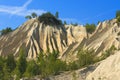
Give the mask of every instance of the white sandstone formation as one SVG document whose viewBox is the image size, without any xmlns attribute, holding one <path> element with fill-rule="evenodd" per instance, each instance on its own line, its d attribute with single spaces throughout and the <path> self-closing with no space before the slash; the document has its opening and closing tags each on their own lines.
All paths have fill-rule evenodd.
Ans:
<svg viewBox="0 0 120 80">
<path fill-rule="evenodd" d="M 120 26 L 116 23 L 116 19 L 113 19 L 113 20 L 102 22 L 104 23 L 99 23 L 96 30 L 95 31 L 92 35 L 85 43 L 85 48 L 88 49 L 94 49 L 96 53 L 96 54 L 101 55 L 101 53 L 107 50 L 113 46 L 115 46 L 118 50 L 120 47 L 120 34 L 119 36 L 120 30 Z"/>
<path fill-rule="evenodd" d="M 19 54 L 19 51 L 21 48 L 25 48 L 26 55 L 29 59 L 34 58 L 38 57 L 37 56 L 41 51 L 45 53 L 49 52 L 58 51 L 61 53 L 62 56 L 62 52 L 74 42 L 81 40 L 86 36 L 85 28 L 77 26 L 77 27 L 72 26 L 72 27 L 68 25 L 66 29 L 64 26 L 65 25 L 58 25 L 54 26 L 46 25 L 41 23 L 36 19 L 31 19 L 12 32 L 6 35 L 1 36 L 0 39 L 0 54 L 5 56 L 6 55 L 12 53 L 16 56 L 20 55 Z M 82 32 L 83 32 L 85 33 L 83 34 Z M 81 30 L 85 30 L 83 31 Z"/>
<path fill-rule="evenodd" d="M 86 79 L 87 80 L 120 80 L 120 51 L 117 52 L 113 55 L 112 55 L 103 61 L 101 63 Z"/>
</svg>

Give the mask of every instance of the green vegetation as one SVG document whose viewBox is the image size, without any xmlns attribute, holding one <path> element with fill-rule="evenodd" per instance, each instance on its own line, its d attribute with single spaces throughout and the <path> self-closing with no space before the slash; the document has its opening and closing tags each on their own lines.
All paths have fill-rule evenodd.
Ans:
<svg viewBox="0 0 120 80">
<path fill-rule="evenodd" d="M 30 15 L 34 18 L 38 17 L 36 16 L 38 15 L 34 12 Z"/>
<path fill-rule="evenodd" d="M 29 15 L 25 16 L 26 19 L 31 19 L 33 18 Z"/>
<path fill-rule="evenodd" d="M 93 33 L 95 31 L 96 27 L 96 25 L 94 24 L 88 24 L 88 22 L 85 26 L 86 29 L 88 33 Z"/>
<path fill-rule="evenodd" d="M 77 60 L 73 62 L 69 63 L 67 67 L 68 67 L 68 70 L 72 71 L 82 68 L 91 64 L 93 64 L 99 61 L 99 58 L 96 57 L 94 53 L 95 53 L 94 50 L 81 50 L 83 49 L 79 50 L 77 56 L 78 60 Z"/>
<path fill-rule="evenodd" d="M 14 77 L 15 79 L 18 80 L 23 77 L 32 77 L 37 75 L 41 75 L 42 78 L 48 77 L 50 75 L 54 75 L 58 74 L 62 71 L 63 71 L 67 70 L 67 66 L 66 62 L 62 61 L 59 59 L 58 58 L 58 52 L 49 53 L 49 55 L 43 55 L 43 53 L 40 53 L 37 59 L 37 60 L 26 61 L 25 52 L 25 51 L 21 49 L 20 51 L 20 55 L 18 59 L 14 60 L 16 59 L 11 54 L 7 56 L 9 57 L 6 58 L 0 57 L 0 79 L 5 80 L 9 79 L 13 80 Z M 13 76 L 17 76 L 15 77 Z"/>
<path fill-rule="evenodd" d="M 45 55 L 45 54 L 41 52 L 38 56 L 36 60 L 32 60 L 28 61 L 26 60 L 25 51 L 21 49 L 19 54 L 20 54 L 19 58 L 15 60 L 15 58 L 11 54 L 6 58 L 0 57 L 0 79 L 5 80 L 9 79 L 13 79 L 18 80 L 23 77 L 27 77 L 30 78 L 37 75 L 41 75 L 38 77 L 43 78 L 45 78 L 50 76 L 51 75 L 56 75 L 60 73 L 60 72 L 67 71 L 73 71 L 87 66 L 91 64 L 93 64 L 99 61 L 99 60 L 103 60 L 104 59 L 110 55 L 112 54 L 110 53 L 116 49 L 113 45 L 108 51 L 105 52 L 108 52 L 100 57 L 101 58 L 95 57 L 94 50 L 79 50 L 77 56 L 78 60 L 75 61 L 70 63 L 66 63 L 65 61 L 60 61 L 62 60 L 58 59 L 59 53 L 55 51 L 52 53 L 48 53 L 48 55 Z M 73 78 L 76 79 L 76 74 L 75 75 L 74 73 Z"/>
<path fill-rule="evenodd" d="M 3 80 L 4 78 L 4 62 L 5 62 L 4 58 L 0 56 L 0 79 Z"/>
<path fill-rule="evenodd" d="M 54 52 L 52 53 L 51 53 L 47 55 L 44 56 L 43 53 L 39 54 L 38 60 L 37 60 L 40 68 L 42 77 L 46 77 L 50 75 L 54 75 L 59 74 L 60 71 L 62 71 L 66 70 L 66 63 L 56 58 L 58 58 L 58 52 Z"/>
<path fill-rule="evenodd" d="M 120 16 L 120 11 L 119 9 L 116 13 L 116 18 Z"/>
<path fill-rule="evenodd" d="M 117 17 L 117 22 L 120 22 L 120 16 Z"/>
<path fill-rule="evenodd" d="M 67 25 L 67 23 L 68 22 L 64 21 L 64 25 Z"/>
<path fill-rule="evenodd" d="M 7 33 L 14 31 L 9 27 L 7 27 L 7 28 L 0 31 L 0 34 L 2 35 L 9 34 Z"/>
<path fill-rule="evenodd" d="M 76 26 L 78 26 L 78 23 L 71 23 L 71 25 Z"/>
<path fill-rule="evenodd" d="M 15 69 L 16 65 L 16 63 L 13 55 L 11 54 L 9 54 L 6 60 L 6 62 L 5 66 L 8 70 L 9 74 L 10 73 Z"/>
<path fill-rule="evenodd" d="M 49 12 L 48 12 L 46 13 L 45 13 L 40 16 L 39 16 L 38 20 L 42 23 L 44 23 L 46 25 L 62 25 L 62 21 L 57 18 L 56 18 L 57 16 L 58 18 L 57 14 L 56 17 L 55 16 Z"/>
<path fill-rule="evenodd" d="M 27 67 L 27 63 L 24 50 L 22 49 L 21 49 L 19 54 L 20 54 L 17 64 L 17 67 L 19 74 L 20 72 L 19 76 L 22 77 L 24 72 L 25 72 Z"/>
<path fill-rule="evenodd" d="M 78 23 L 72 23 L 71 21 L 71 25 L 76 26 L 78 26 Z"/>
<path fill-rule="evenodd" d="M 116 13 L 116 16 L 117 22 L 120 22 L 120 11 L 119 9 Z"/>
<path fill-rule="evenodd" d="M 59 12 L 56 12 L 55 15 L 55 16 L 58 20 L 59 16 Z"/>
<path fill-rule="evenodd" d="M 27 65 L 26 72 L 24 74 L 25 76 L 30 77 L 37 75 L 39 75 L 41 72 L 39 67 L 37 63 L 33 60 L 28 62 L 27 61 Z"/>
<path fill-rule="evenodd" d="M 78 59 L 77 63 L 78 61 L 78 66 L 81 67 L 82 67 L 92 64 L 96 62 L 94 51 L 95 50 L 79 50 L 78 55 Z"/>
<path fill-rule="evenodd" d="M 102 55 L 100 60 L 106 59 L 108 57 L 113 54 L 114 51 L 118 49 L 114 46 L 111 46 L 111 48 L 105 51 Z"/>
<path fill-rule="evenodd" d="M 30 15 L 25 16 L 26 19 L 30 19 L 38 17 L 36 16 L 38 15 L 34 12 Z"/>
</svg>

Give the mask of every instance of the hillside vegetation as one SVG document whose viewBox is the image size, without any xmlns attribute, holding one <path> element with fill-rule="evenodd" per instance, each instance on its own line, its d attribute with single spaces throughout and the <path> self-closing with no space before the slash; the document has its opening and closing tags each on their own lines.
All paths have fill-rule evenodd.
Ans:
<svg viewBox="0 0 120 80">
<path fill-rule="evenodd" d="M 67 63 L 58 59 L 59 53 L 55 51 L 52 53 L 47 54 L 49 55 L 45 55 L 42 53 L 40 53 L 36 60 L 33 60 L 27 61 L 25 55 L 26 54 L 24 50 L 21 49 L 19 58 L 17 59 L 16 60 L 12 54 L 11 54 L 6 57 L 8 58 L 0 57 L 0 71 L 1 69 L 0 79 L 4 80 L 8 79 L 12 79 L 15 78 L 16 80 L 21 78 L 24 77 L 30 77 L 28 78 L 35 76 L 40 75 L 39 78 L 45 78 L 49 76 L 50 75 L 56 75 L 60 73 L 60 72 L 67 71 L 75 70 L 83 67 L 94 63 L 96 62 L 94 58 L 93 51 L 86 51 L 80 50 L 78 53 L 78 60 L 74 62 L 70 63 Z"/>
</svg>

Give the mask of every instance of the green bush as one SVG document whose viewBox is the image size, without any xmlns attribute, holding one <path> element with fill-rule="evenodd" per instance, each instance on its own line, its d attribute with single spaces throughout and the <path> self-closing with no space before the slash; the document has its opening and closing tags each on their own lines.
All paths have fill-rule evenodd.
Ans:
<svg viewBox="0 0 120 80">
<path fill-rule="evenodd" d="M 79 50 L 78 53 L 78 62 L 77 60 L 79 68 L 82 67 L 92 64 L 96 62 L 95 59 L 95 55 L 93 50 Z"/>
<path fill-rule="evenodd" d="M 70 63 L 68 65 L 68 70 L 73 71 L 71 70 L 76 70 L 89 65 L 92 64 L 93 64 L 99 61 L 99 58 L 96 57 L 95 54 L 94 50 L 81 50 L 83 49 L 79 50 L 77 56 L 78 60 Z"/>
<path fill-rule="evenodd" d="M 28 77 L 32 77 L 38 75 L 40 75 L 40 71 L 41 72 L 39 67 L 37 63 L 33 60 L 31 62 L 30 60 L 27 64 L 27 66 L 26 71 L 24 75 Z"/>
<path fill-rule="evenodd" d="M 49 12 L 45 13 L 40 16 L 39 16 L 38 20 L 40 21 L 38 22 L 44 23 L 46 25 L 62 25 L 62 21 L 56 18 L 54 15 Z"/>
<path fill-rule="evenodd" d="M 7 27 L 7 28 L 0 31 L 1 35 L 2 35 L 9 34 L 7 33 L 14 31 L 9 27 Z"/>
<path fill-rule="evenodd" d="M 25 53 L 26 52 L 22 49 L 21 48 L 19 54 L 20 54 L 19 58 L 17 62 L 17 72 L 19 75 L 17 76 L 22 77 L 24 73 L 25 72 L 27 67 L 27 63 Z"/>
<path fill-rule="evenodd" d="M 34 18 L 38 17 L 36 16 L 38 15 L 34 12 L 30 15 Z"/>
<path fill-rule="evenodd" d="M 28 15 L 24 17 L 27 19 L 30 19 L 38 17 L 36 16 L 38 15 L 34 12 L 32 13 L 30 14 L 32 15 Z"/>
<path fill-rule="evenodd" d="M 4 60 L 0 55 L 0 79 L 3 80 L 4 78 Z"/>
<path fill-rule="evenodd" d="M 119 9 L 116 13 L 116 18 L 120 16 L 120 11 Z"/>
<path fill-rule="evenodd" d="M 61 61 L 62 60 L 58 59 L 59 53 L 55 51 L 52 53 L 48 53 L 48 55 L 43 54 L 42 52 L 38 55 L 37 60 L 32 60 L 27 62 L 26 59 L 25 55 L 25 51 L 21 49 L 19 55 L 20 53 L 19 59 L 15 61 L 13 55 L 9 55 L 6 59 L 0 57 L 0 79 L 5 80 L 9 79 L 13 80 L 13 76 L 16 75 L 16 80 L 18 80 L 23 77 L 33 77 L 37 75 L 41 75 L 42 78 L 45 78 L 51 75 L 56 75 L 60 73 L 61 72 L 68 70 L 70 70 L 70 71 L 78 69 L 94 63 L 96 62 L 94 52 L 93 50 L 79 50 L 78 53 L 77 58 L 78 56 L 78 60 L 70 63 L 68 64 L 65 63 L 67 62 Z M 112 47 L 110 48 L 113 50 L 116 48 Z M 15 62 L 18 62 L 16 64 L 15 66 Z"/>
<path fill-rule="evenodd" d="M 93 33 L 94 32 L 96 28 L 95 24 L 86 24 L 85 27 L 88 33 Z"/>
<path fill-rule="evenodd" d="M 16 66 L 16 63 L 13 55 L 11 54 L 10 53 L 7 57 L 6 62 L 6 68 L 9 70 L 7 71 L 11 73 L 15 68 Z"/>
<path fill-rule="evenodd" d="M 47 54 L 49 55 L 44 56 L 43 53 L 39 54 L 38 61 L 37 61 L 39 65 L 41 72 L 42 77 L 48 77 L 50 75 L 54 75 L 59 74 L 60 71 L 62 71 L 66 70 L 66 65 L 67 67 L 66 62 L 60 61 L 62 60 L 57 59 L 58 57 L 58 52 L 53 51 L 55 52 L 51 53 Z"/>
<path fill-rule="evenodd" d="M 12 80 L 13 79 L 12 76 L 12 72 L 15 68 L 14 59 L 13 60 L 11 56 L 9 56 L 9 58 L 8 56 L 6 60 L 6 58 L 0 57 L 0 79 L 3 80 L 8 80 L 8 79 Z M 8 61 L 9 60 L 11 61 Z"/>
<path fill-rule="evenodd" d="M 117 17 L 117 22 L 120 22 L 120 16 Z"/>
<path fill-rule="evenodd" d="M 70 71 L 78 69 L 78 62 L 77 64 L 75 60 L 74 62 L 69 63 L 68 66 L 68 70 L 70 70 Z"/>
<path fill-rule="evenodd" d="M 67 23 L 68 22 L 64 21 L 64 25 L 67 25 Z"/>
<path fill-rule="evenodd" d="M 110 46 L 112 47 L 104 52 L 103 53 L 101 57 L 101 60 L 105 59 L 111 55 L 112 55 L 115 50 L 117 50 L 117 48 L 113 45 L 114 46 Z"/>
<path fill-rule="evenodd" d="M 31 19 L 33 18 L 29 15 L 25 16 L 26 19 Z"/>
<path fill-rule="evenodd" d="M 117 22 L 120 22 L 120 11 L 119 9 L 116 13 L 116 16 Z"/>
<path fill-rule="evenodd" d="M 59 12 L 56 12 L 55 15 L 55 16 L 58 20 L 59 16 Z"/>
</svg>

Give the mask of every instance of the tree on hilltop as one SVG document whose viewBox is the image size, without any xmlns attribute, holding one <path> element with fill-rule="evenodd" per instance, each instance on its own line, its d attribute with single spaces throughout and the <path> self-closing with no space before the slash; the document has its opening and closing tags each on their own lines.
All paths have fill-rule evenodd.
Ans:
<svg viewBox="0 0 120 80">
<path fill-rule="evenodd" d="M 30 14 L 32 15 L 28 15 L 24 17 L 27 19 L 30 19 L 38 17 L 36 16 L 38 15 L 34 12 L 32 13 Z"/>
<path fill-rule="evenodd" d="M 34 12 L 31 14 L 32 18 L 36 18 L 37 16 L 38 15 Z"/>
<path fill-rule="evenodd" d="M 26 19 L 30 19 L 33 18 L 29 15 L 25 16 Z"/>
<path fill-rule="evenodd" d="M 50 12 L 46 12 L 48 13 L 45 13 L 40 16 L 39 16 L 38 20 L 42 23 L 44 23 L 46 25 L 62 25 L 62 21 L 58 19 L 52 14 Z"/>
<path fill-rule="evenodd" d="M 58 10 L 55 14 L 55 16 L 58 20 L 59 16 L 59 14 Z"/>
</svg>

